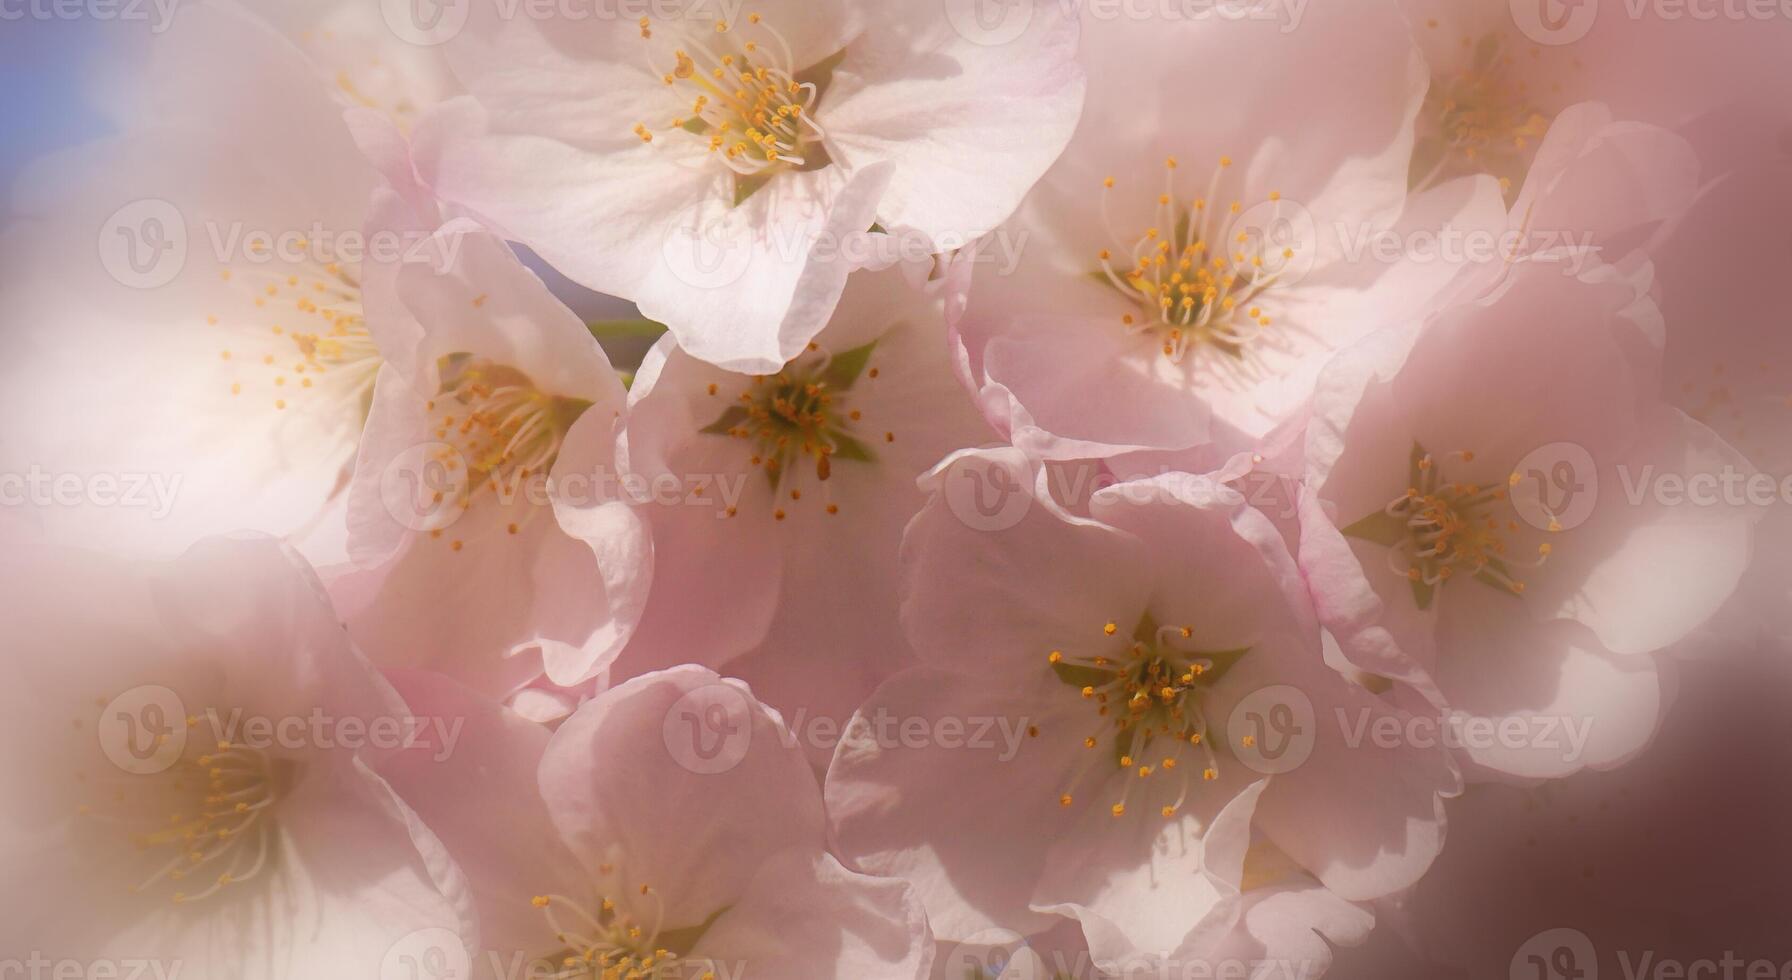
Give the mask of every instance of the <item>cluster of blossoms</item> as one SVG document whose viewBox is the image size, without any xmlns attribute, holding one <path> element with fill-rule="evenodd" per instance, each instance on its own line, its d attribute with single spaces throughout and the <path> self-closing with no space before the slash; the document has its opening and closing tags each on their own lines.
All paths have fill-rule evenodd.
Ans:
<svg viewBox="0 0 1792 980">
<path fill-rule="evenodd" d="M 194 0 L 160 31 L 119 31 L 115 81 L 94 97 L 116 131 L 42 162 L 17 183 L 0 245 L 6 283 L 0 473 L 46 472 L 84 492 L 0 500 L 0 624 L 8 637 L 0 951 L 176 965 L 187 980 L 892 978 L 1319 975 L 1418 888 L 1442 850 L 1452 803 L 1473 785 L 1530 786 L 1635 760 L 1661 728 L 1679 656 L 1713 634 L 1792 636 L 1792 341 L 1785 325 L 1792 124 L 1767 75 L 1791 24 L 1687 23 L 1576 4 L 1563 24 L 1508 0 L 1332 0 L 1115 11 L 1061 1 L 667 0 L 630 5 Z M 153 508 L 97 491 L 100 477 L 169 491 Z"/>
</svg>

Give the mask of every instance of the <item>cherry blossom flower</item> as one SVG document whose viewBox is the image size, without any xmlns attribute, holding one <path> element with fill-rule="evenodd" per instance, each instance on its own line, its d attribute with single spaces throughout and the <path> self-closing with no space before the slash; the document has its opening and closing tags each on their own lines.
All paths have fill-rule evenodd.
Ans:
<svg viewBox="0 0 1792 980">
<path fill-rule="evenodd" d="M 1648 953 L 1663 972 L 1733 941 L 1773 949 L 1770 818 L 1733 824 L 1728 840 L 1646 860 L 1726 793 L 1772 817 L 1775 803 L 1707 748 L 1768 739 L 1792 641 L 1792 311 L 1792 103 L 1785 82 L 1789 0 L 650 0 L 163 0 L 90 9 L 0 0 L 0 49 L 92 42 L 79 90 L 18 117 L 32 128 L 0 149 L 10 195 L 0 243 L 0 619 L 12 654 L 0 698 L 0 954 L 32 967 L 218 980 L 1024 980 L 1113 977 L 1582 973 L 1662 931 L 1662 916 L 1627 896 L 1737 886 Z M 12 182 L 12 157 L 59 145 Z"/>
<path fill-rule="evenodd" d="M 1413 188 L 1422 190 L 1463 174 L 1488 174 L 1500 181 L 1509 198 L 1518 192 L 1545 136 L 1562 112 L 1588 101 L 1609 105 L 1617 119 L 1677 128 L 1754 93 L 1770 80 L 1777 47 L 1771 31 L 1752 30 L 1744 17 L 1664 17 L 1660 6 L 1637 6 L 1631 16 L 1599 16 L 1596 4 L 1552 6 L 1503 0 L 1402 0 L 1430 72 L 1430 85 L 1418 119 L 1412 171 Z"/>
<path fill-rule="evenodd" d="M 638 630 L 616 666 L 623 676 L 687 662 L 731 666 L 781 709 L 842 724 L 866 693 L 910 658 L 896 615 L 896 557 L 904 526 L 925 500 L 913 482 L 948 452 L 990 437 L 948 366 L 938 296 L 908 284 L 903 269 L 861 273 L 848 288 L 834 319 L 803 354 L 769 375 L 740 374 L 707 365 L 665 338 L 646 357 L 632 385 L 624 452 L 637 511 L 652 527 L 654 586 Z M 833 746 L 805 742 L 823 765 Z"/>
<path fill-rule="evenodd" d="M 8 230 L 9 252 L 18 257 L 8 291 L 18 310 L 23 355 L 7 359 L 7 411 L 28 414 L 35 403 L 71 406 L 9 435 L 8 460 L 64 472 L 140 473 L 175 485 L 169 508 L 46 507 L 38 517 L 54 532 L 75 541 L 173 555 L 207 534 L 246 528 L 297 536 L 319 527 L 325 506 L 345 489 L 381 358 L 369 292 L 382 277 L 369 257 L 386 253 L 401 265 L 416 244 L 370 209 L 381 176 L 359 150 L 350 129 L 300 53 L 265 25 L 224 4 L 195 4 L 152 42 L 130 127 L 117 136 L 54 156 L 40 164 L 15 190 L 24 218 Z M 375 237 L 391 247 L 376 254 Z"/>
<path fill-rule="evenodd" d="M 445 266 L 409 265 L 398 273 L 397 294 L 425 333 L 408 375 L 388 364 L 376 386 L 348 508 L 350 556 L 369 573 L 339 587 L 338 592 L 368 591 L 349 619 L 357 637 L 381 664 L 429 665 L 496 697 L 507 696 L 544 673 L 559 685 L 576 685 L 597 675 L 626 640 L 645 602 L 648 577 L 646 527 L 629 507 L 605 494 L 604 481 L 616 475 L 615 444 L 623 425 L 625 389 L 590 332 L 496 236 L 457 221 L 436 234 Z"/>
<path fill-rule="evenodd" d="M 476 3 L 466 28 L 446 46 L 451 64 L 477 102 L 456 104 L 427 142 L 423 176 L 447 199 L 468 207 L 591 289 L 636 301 L 645 315 L 668 325 L 689 354 L 729 369 L 770 372 L 797 356 L 828 320 L 854 262 L 847 244 L 876 223 L 910 233 L 936 251 L 961 246 L 999 224 L 1066 144 L 1081 104 L 1083 75 L 1072 59 L 1077 26 L 1056 3 L 1036 3 L 1023 33 L 1003 44 L 959 28 L 935 6 L 771 0 L 732 20 L 703 0 L 665 4 L 643 20 L 506 18 L 500 5 Z"/>
<path fill-rule="evenodd" d="M 586 703 L 553 734 L 435 675 L 399 674 L 394 681 L 429 716 L 467 719 L 473 752 L 458 753 L 444 764 L 419 751 L 392 758 L 385 770 L 462 862 L 482 921 L 482 948 L 474 958 L 475 976 L 511 976 L 518 967 L 547 969 L 553 977 L 856 977 L 919 980 L 928 976 L 932 950 L 923 913 L 908 886 L 851 872 L 827 853 L 822 798 L 811 771 L 778 714 L 755 700 L 745 686 L 694 666 L 637 677 Z M 505 803 L 500 807 L 467 807 L 468 794 Z"/>
<path fill-rule="evenodd" d="M 1530 779 L 1616 765 L 1640 752 L 1655 730 L 1664 684 L 1652 654 L 1684 637 L 1713 614 L 1734 589 L 1747 561 L 1753 515 L 1739 508 L 1678 506 L 1653 492 L 1657 477 L 1746 469 L 1747 463 L 1712 432 L 1661 401 L 1660 313 L 1633 283 L 1606 266 L 1575 278 L 1557 262 L 1521 262 L 1496 290 L 1434 314 L 1417 335 L 1392 330 L 1366 341 L 1327 368 L 1309 435 L 1308 490 L 1302 501 L 1300 561 L 1323 621 L 1359 669 L 1414 685 L 1444 718 L 1488 719 L 1533 730 L 1537 738 L 1482 740 L 1462 746 L 1462 757 L 1483 769 Z M 1578 725 L 1588 737 L 1576 746 L 1548 734 Z"/>
<path fill-rule="evenodd" d="M 966 378 L 990 422 L 1031 454 L 1057 459 L 1217 445 L 1224 454 L 1248 450 L 1303 407 L 1318 369 L 1331 353 L 1390 320 L 1417 313 L 1459 267 L 1451 262 L 1380 261 L 1364 247 L 1376 238 L 1446 228 L 1465 212 L 1478 228 L 1488 207 L 1466 188 L 1404 208 L 1413 120 L 1426 91 L 1421 60 L 1392 4 L 1313 9 L 1295 32 L 1271 22 L 1111 24 L 1085 28 L 1083 57 L 1092 75 L 1090 106 L 1070 147 L 1011 222 L 981 249 L 1014 255 L 1011 272 L 956 262 L 954 312 Z M 1234 92 L 1222 100 L 1192 94 Z"/>
<path fill-rule="evenodd" d="M 269 539 L 214 539 L 171 562 L 131 564 L 9 533 L 0 558 L 8 585 L 0 611 L 17 656 L 6 690 L 4 756 L 8 791 L 0 847 L 5 909 L 0 941 L 6 949 L 113 962 L 150 962 L 200 980 L 297 980 L 322 976 L 376 978 L 388 951 L 413 933 L 428 930 L 471 936 L 471 909 L 463 906 L 465 883 L 436 840 L 370 765 L 385 748 L 369 735 L 383 724 L 397 734 L 410 717 L 402 700 L 349 645 L 314 576 L 296 556 Z"/>
<path fill-rule="evenodd" d="M 1586 101 L 1557 114 L 1530 159 L 1530 168 L 1514 195 L 1506 217 L 1472 229 L 1486 240 L 1497 240 L 1497 249 L 1477 249 L 1471 271 L 1460 275 L 1434 303 L 1437 307 L 1495 286 L 1514 262 L 1543 256 L 1565 264 L 1566 271 L 1574 275 L 1602 262 L 1641 272 L 1649 235 L 1681 216 L 1692 203 L 1699 189 L 1700 165 L 1694 149 L 1683 137 L 1648 123 L 1615 121 L 1608 106 Z M 1449 185 L 1415 195 L 1420 201 L 1435 193 L 1463 194 Z M 1483 205 L 1473 213 L 1485 223 L 1493 217 Z M 1492 190 L 1482 185 L 1474 193 L 1484 204 Z M 1463 181 L 1488 181 L 1485 175 Z"/>
<path fill-rule="evenodd" d="M 1088 517 L 1073 517 L 1037 496 L 1035 477 L 1017 450 L 960 454 L 929 479 L 937 494 L 910 527 L 904 550 L 904 622 L 925 665 L 894 676 L 861 708 L 827 775 L 827 798 L 841 855 L 864 871 L 901 877 L 916 885 L 938 937 L 958 942 L 993 928 L 1035 933 L 1061 915 L 1079 920 L 1097 961 L 1210 961 L 1222 950 L 1290 939 L 1311 953 L 1316 926 L 1337 942 L 1362 935 L 1367 925 L 1349 903 L 1395 892 L 1418 880 L 1442 843 L 1441 795 L 1455 791 L 1455 778 L 1443 753 L 1408 747 L 1350 746 L 1333 716 L 1394 717 L 1393 709 L 1327 668 L 1299 573 L 1275 529 L 1234 492 L 1213 481 L 1183 474 L 1120 484 L 1095 493 Z M 947 484 L 973 463 L 1029 502 L 1008 527 L 967 524 Z M 1002 718 L 1028 735 L 1012 757 L 942 737 L 917 743 L 880 732 L 881 717 L 938 733 Z M 1271 701 L 1308 715 L 1290 719 L 1308 756 L 1287 755 L 1290 766 L 1271 779 L 1249 715 L 1270 711 Z M 1239 924 L 1255 907 L 1271 921 Z"/>
</svg>

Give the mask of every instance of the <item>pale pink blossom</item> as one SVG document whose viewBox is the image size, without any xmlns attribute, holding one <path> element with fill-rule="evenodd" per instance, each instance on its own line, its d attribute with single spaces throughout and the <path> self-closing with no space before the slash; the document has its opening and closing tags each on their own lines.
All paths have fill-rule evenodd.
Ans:
<svg viewBox="0 0 1792 980">
<path fill-rule="evenodd" d="M 47 545 L 9 531 L 0 560 L 7 587 L 0 611 L 13 657 L 4 700 L 5 830 L 0 836 L 0 945 L 10 952 L 126 964 L 136 961 L 199 980 L 306 980 L 324 976 L 376 980 L 390 950 L 416 932 L 472 936 L 464 882 L 438 842 L 370 765 L 386 748 L 368 735 L 382 725 L 402 734 L 406 705 L 347 641 L 314 575 L 297 556 L 270 539 L 209 539 L 175 561 L 136 564 Z"/>
<path fill-rule="evenodd" d="M 469 749 L 444 763 L 418 751 L 393 758 L 384 770 L 465 867 L 482 928 L 474 976 L 499 977 L 543 965 L 555 976 L 648 976 L 687 978 L 840 976 L 924 980 L 933 951 L 921 907 L 906 884 L 851 872 L 828 854 L 822 799 L 810 768 L 778 713 L 756 701 L 746 686 L 694 666 L 636 677 L 595 697 L 552 733 L 433 674 L 399 674 L 393 679 L 427 717 L 467 719 Z M 468 807 L 469 797 L 493 804 Z"/>
<path fill-rule="evenodd" d="M 624 423 L 626 390 L 591 333 L 498 238 L 466 222 L 448 224 L 432 240 L 445 265 L 409 265 L 397 274 L 396 295 L 423 332 L 408 373 L 389 363 L 376 383 L 348 505 L 349 555 L 364 571 L 336 588 L 341 594 L 361 593 L 348 618 L 355 635 L 381 664 L 427 665 L 502 699 L 545 674 L 558 685 L 575 685 L 597 676 L 626 641 L 645 603 L 649 573 L 646 525 L 629 507 L 608 497 L 604 486 L 616 477 L 616 443 Z"/>
<path fill-rule="evenodd" d="M 450 64 L 473 95 L 449 104 L 419 141 L 425 179 L 447 199 L 470 208 L 589 288 L 635 301 L 647 317 L 666 323 L 691 355 L 731 369 L 772 371 L 802 352 L 827 321 L 855 262 L 848 247 L 875 224 L 909 234 L 936 251 L 962 246 L 1000 223 L 1065 145 L 1082 102 L 1083 74 L 1072 58 L 1078 29 L 1059 4 L 1029 1 L 1024 32 L 999 44 L 957 23 L 936 5 L 768 0 L 730 22 L 705 2 L 667 2 L 643 19 L 506 17 L 501 4 L 475 3 L 465 29 L 447 45 Z"/>
<path fill-rule="evenodd" d="M 1300 573 L 1271 522 L 1218 482 L 1182 474 L 1120 484 L 1095 493 L 1087 517 L 1073 517 L 1037 495 L 1035 474 L 1017 450 L 958 454 L 928 481 L 938 493 L 910 527 L 904 549 L 904 622 L 925 665 L 893 676 L 862 707 L 827 776 L 829 810 L 841 854 L 863 870 L 913 882 L 941 939 L 958 942 L 992 929 L 1037 933 L 1061 916 L 1078 920 L 1097 960 L 1143 963 L 1210 961 L 1256 941 L 1278 945 L 1267 957 L 1325 953 L 1310 929 L 1319 928 L 1334 942 L 1360 941 L 1368 920 L 1349 904 L 1407 888 L 1423 874 L 1442 843 L 1441 799 L 1456 783 L 1444 754 L 1414 747 L 1350 746 L 1334 717 L 1395 718 L 1394 710 L 1326 667 Z M 1308 714 L 1289 719 L 1308 755 L 1267 779 L 1250 714 L 1275 711 L 1272 702 Z M 1003 527 L 976 526 L 948 481 L 968 478 L 967 465 L 1028 503 Z M 903 731 L 973 731 L 991 721 L 1025 732 L 1012 754 L 943 735 L 915 742 Z"/>
<path fill-rule="evenodd" d="M 382 352 L 377 309 L 390 309 L 380 290 L 417 247 L 434 216 L 416 202 L 380 205 L 381 172 L 361 152 L 343 112 L 290 41 L 230 4 L 186 4 L 165 33 L 144 36 L 142 78 L 113 94 L 131 102 L 120 134 L 43 160 L 14 190 L 20 220 L 6 229 L 11 319 L 4 397 L 9 417 L 34 419 L 7 432 L 7 467 L 157 481 L 167 490 L 150 506 L 58 506 L 40 508 L 38 518 L 53 534 L 81 543 L 170 555 L 206 535 L 246 528 L 303 538 L 341 515 L 324 511 L 345 489 Z"/>
<path fill-rule="evenodd" d="M 1270 20 L 1141 22 L 1124 19 L 1085 25 L 1082 59 L 1091 71 L 1090 103 L 1070 148 L 1035 189 L 1016 218 L 980 245 L 977 261 L 956 262 L 954 314 L 963 373 L 990 422 L 1031 454 L 1060 459 L 1217 445 L 1226 454 L 1248 449 L 1303 410 L 1319 368 L 1331 353 L 1391 320 L 1418 313 L 1461 263 L 1380 260 L 1363 246 L 1382 235 L 1400 239 L 1476 217 L 1470 188 L 1405 205 L 1413 122 L 1426 89 L 1422 62 L 1392 2 L 1314 8 L 1294 31 Z"/>
<path fill-rule="evenodd" d="M 1632 4 L 1619 11 L 1592 3 L 1562 4 L 1514 0 L 1402 0 L 1431 77 L 1427 96 L 1417 121 L 1412 177 L 1416 190 L 1465 174 L 1491 174 L 1511 196 L 1521 187 L 1544 138 L 1560 114 L 1585 101 L 1608 105 L 1617 120 L 1677 128 L 1742 104 L 1758 122 L 1782 120 L 1754 102 L 1776 85 L 1774 65 L 1784 42 L 1784 17 L 1743 16 L 1741 9 L 1695 11 L 1670 4 Z"/>
<path fill-rule="evenodd" d="M 1441 719 L 1471 718 L 1517 725 L 1536 737 L 1470 740 L 1459 753 L 1480 770 L 1533 779 L 1616 765 L 1638 754 L 1655 731 L 1664 692 L 1654 652 L 1676 642 L 1711 616 L 1734 590 L 1747 562 L 1754 514 L 1731 507 L 1681 506 L 1655 492 L 1659 480 L 1748 466 L 1721 438 L 1661 400 L 1660 313 L 1632 282 L 1603 265 L 1577 278 L 1560 261 L 1520 262 L 1496 289 L 1433 314 L 1420 332 L 1386 331 L 1339 357 L 1322 381 L 1308 440 L 1308 489 L 1301 502 L 1301 561 L 1321 618 L 1359 669 L 1413 685 Z"/>
<path fill-rule="evenodd" d="M 1551 119 L 1540 142 L 1525 155 L 1528 168 L 1517 186 L 1478 173 L 1414 192 L 1413 202 L 1470 195 L 1476 203 L 1462 214 L 1458 227 L 1466 234 L 1459 246 L 1468 251 L 1465 268 L 1433 302 L 1433 309 L 1495 287 L 1513 263 L 1542 258 L 1561 263 L 1569 274 L 1578 274 L 1603 263 L 1625 268 L 1647 280 L 1648 237 L 1686 213 L 1699 191 L 1700 164 L 1694 148 L 1676 133 L 1648 123 L 1614 120 L 1611 110 L 1602 103 L 1584 102 L 1566 108 Z M 1502 212 L 1499 203 L 1509 197 L 1511 205 Z"/>
<path fill-rule="evenodd" d="M 624 449 L 631 501 L 652 532 L 654 584 L 639 628 L 616 665 L 623 676 L 688 662 L 730 667 L 797 722 L 822 716 L 838 727 L 877 683 L 911 659 L 897 619 L 896 566 L 903 527 L 926 500 L 914 482 L 948 452 L 991 437 L 949 369 L 937 291 L 911 286 L 901 268 L 855 276 L 829 326 L 806 351 L 779 370 L 762 376 L 731 372 L 706 364 L 664 337 L 648 355 L 633 383 Z M 804 742 L 824 765 L 832 743 Z"/>
</svg>

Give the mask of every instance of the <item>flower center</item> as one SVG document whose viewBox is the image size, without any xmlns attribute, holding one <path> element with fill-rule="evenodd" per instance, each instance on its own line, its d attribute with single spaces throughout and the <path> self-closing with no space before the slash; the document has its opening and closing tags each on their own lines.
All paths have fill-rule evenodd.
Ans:
<svg viewBox="0 0 1792 980">
<path fill-rule="evenodd" d="M 278 862 L 278 832 L 274 811 L 295 777 L 292 762 L 271 759 L 258 749 L 222 738 L 210 743 L 191 738 L 181 758 L 163 772 L 98 777 L 77 776 L 93 794 L 77 808 L 77 815 L 104 839 L 124 837 L 136 858 L 130 889 L 135 894 L 162 896 L 176 905 L 197 902 L 256 879 Z M 202 725 L 200 717 L 187 717 L 184 724 L 190 732 Z"/>
<path fill-rule="evenodd" d="M 1534 146 L 1547 132 L 1552 114 L 1541 110 L 1529 77 L 1542 50 L 1532 46 L 1526 65 L 1521 65 L 1504 36 L 1490 33 L 1478 39 L 1465 36 L 1460 41 L 1463 68 L 1434 78 L 1421 111 L 1419 137 L 1414 153 L 1422 158 L 1414 169 L 1415 188 L 1423 189 L 1451 176 L 1482 172 L 1494 175 L 1508 192 L 1525 172 Z M 1562 86 L 1557 82 L 1548 87 L 1559 94 Z"/>
<path fill-rule="evenodd" d="M 661 26 L 673 42 L 670 65 L 663 63 L 663 47 L 649 55 L 649 65 L 686 108 L 662 130 L 640 122 L 633 131 L 643 142 L 652 143 L 657 133 L 684 133 L 705 141 L 709 152 L 736 174 L 753 177 L 778 168 L 802 168 L 814 165 L 823 133 L 810 114 L 820 94 L 817 84 L 799 80 L 791 48 L 784 39 L 755 13 L 747 17 L 748 28 L 740 31 L 725 21 L 715 21 L 713 33 L 707 36 L 681 30 L 676 23 Z M 641 38 L 652 41 L 657 35 L 651 17 L 640 19 Z"/>
<path fill-rule="evenodd" d="M 1175 157 L 1166 161 L 1163 189 L 1156 197 L 1153 223 L 1135 238 L 1118 233 L 1111 217 L 1110 199 L 1117 186 L 1114 177 L 1103 180 L 1102 215 L 1112 246 L 1098 251 L 1099 276 L 1124 296 L 1138 304 L 1138 313 L 1126 313 L 1121 320 L 1128 333 L 1149 334 L 1160 343 L 1162 355 L 1177 364 L 1192 350 L 1210 351 L 1229 370 L 1246 374 L 1260 368 L 1253 349 L 1269 331 L 1273 320 L 1265 308 L 1266 295 L 1295 259 L 1298 235 L 1290 205 L 1285 213 L 1279 193 L 1271 193 L 1267 201 L 1251 207 L 1249 220 L 1239 220 L 1246 209 L 1242 200 L 1219 207 L 1216 194 L 1232 160 L 1222 156 L 1203 197 L 1182 197 L 1177 186 L 1179 170 Z"/>
<path fill-rule="evenodd" d="M 445 444 L 437 456 L 453 475 L 452 488 L 458 491 L 460 509 L 465 512 L 481 499 L 490 498 L 506 509 L 499 513 L 509 535 L 516 535 L 535 512 L 533 506 L 519 516 L 508 508 L 521 497 L 529 480 L 544 481 L 556 460 L 569 431 L 591 402 L 547 394 L 520 370 L 459 353 L 442 359 L 440 393 L 425 405 L 434 423 L 433 435 Z M 441 503 L 447 491 L 438 490 L 434 502 Z M 459 552 L 462 541 L 453 540 L 451 549 Z"/>
<path fill-rule="evenodd" d="M 531 905 L 542 911 L 561 949 L 544 960 L 552 980 L 631 980 L 671 976 L 678 968 L 680 954 L 660 944 L 665 904 L 650 886 L 641 885 L 639 895 L 651 900 L 653 911 L 651 923 L 638 918 L 609 897 L 600 897 L 594 911 L 575 900 L 561 895 L 535 896 Z M 701 980 L 714 980 L 715 973 L 708 971 L 698 975 Z"/>
<path fill-rule="evenodd" d="M 1383 511 L 1345 529 L 1343 534 L 1388 545 L 1390 567 L 1410 580 L 1419 609 L 1429 609 L 1439 586 L 1463 575 L 1513 595 L 1522 595 L 1527 587 L 1515 569 L 1540 567 L 1554 551 L 1551 543 L 1540 542 L 1532 559 L 1515 555 L 1510 543 L 1525 532 L 1518 521 L 1499 517 L 1494 511 L 1508 507 L 1509 489 L 1523 481 L 1518 473 L 1496 484 L 1450 481 L 1436 458 L 1415 445 L 1407 490 L 1388 504 Z M 1474 452 L 1458 451 L 1445 458 L 1466 465 L 1475 462 Z M 1558 534 L 1563 527 L 1552 514 L 1546 530 Z"/>
<path fill-rule="evenodd" d="M 878 379 L 881 371 L 870 363 L 876 342 L 832 356 L 815 343 L 775 375 L 754 376 L 733 405 L 700 432 L 745 440 L 753 446 L 752 467 L 763 469 L 777 502 L 774 518 L 786 519 L 785 498 L 795 505 L 806 499 L 799 475 L 812 470 L 822 507 L 830 516 L 840 510 L 828 488 L 835 459 L 859 463 L 876 463 L 876 453 L 857 433 L 868 427 L 862 410 L 853 406 L 855 392 L 861 383 Z M 876 437 L 885 443 L 895 443 L 895 432 L 886 430 Z M 720 387 L 712 384 L 708 394 L 719 397 Z"/>
<path fill-rule="evenodd" d="M 1146 614 L 1134 630 L 1130 641 L 1121 640 L 1119 624 L 1110 621 L 1101 627 L 1102 640 L 1091 643 L 1104 652 L 1081 655 L 1053 649 L 1046 658 L 1060 681 L 1078 689 L 1081 697 L 1095 706 L 1097 726 L 1083 742 L 1092 759 L 1076 773 L 1079 778 L 1090 765 L 1114 765 L 1127 774 L 1119 800 L 1109 807 L 1114 817 L 1124 816 L 1133 783 L 1151 778 L 1179 780 L 1179 793 L 1174 803 L 1161 808 L 1162 817 L 1173 817 L 1186 801 L 1194 770 L 1183 761 L 1184 752 L 1199 753 L 1200 777 L 1207 782 L 1218 778 L 1218 761 L 1212 746 L 1210 728 L 1200 709 L 1203 692 L 1246 653 L 1248 649 L 1206 653 L 1183 649 L 1194 637 L 1193 627 L 1160 627 Z M 1075 799 L 1068 790 L 1058 798 L 1061 806 L 1070 807 Z"/>
<path fill-rule="evenodd" d="M 337 262 L 307 263 L 281 271 L 261 266 L 220 269 L 220 279 L 244 289 L 250 305 L 228 315 L 207 314 L 207 324 L 230 332 L 231 344 L 220 351 L 221 360 L 234 365 L 251 365 L 254 376 L 240 375 L 231 384 L 232 396 L 241 396 L 249 387 L 270 400 L 277 411 L 286 411 L 291 400 L 319 399 L 355 433 L 366 420 L 375 379 L 382 362 L 363 319 L 361 286 L 355 273 Z"/>
</svg>

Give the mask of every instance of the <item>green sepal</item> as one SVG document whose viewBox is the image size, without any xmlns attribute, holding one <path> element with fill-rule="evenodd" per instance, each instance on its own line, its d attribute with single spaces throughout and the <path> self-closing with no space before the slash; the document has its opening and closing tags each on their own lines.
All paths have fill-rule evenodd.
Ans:
<svg viewBox="0 0 1792 980">
<path fill-rule="evenodd" d="M 871 448 L 856 438 L 841 432 L 834 432 L 830 434 L 834 449 L 832 455 L 840 459 L 868 463 L 877 461 L 877 456 Z"/>
<path fill-rule="evenodd" d="M 726 409 L 717 420 L 699 430 L 702 434 L 731 435 L 733 430 L 749 418 L 747 410 L 743 406 L 735 405 Z"/>
<path fill-rule="evenodd" d="M 1388 514 L 1384 511 L 1376 512 L 1342 529 L 1341 533 L 1345 536 L 1392 548 L 1410 535 L 1409 525 L 1401 519 Z"/>
<path fill-rule="evenodd" d="M 850 390 L 864 373 L 878 341 L 872 342 L 833 356 L 818 380 L 831 390 L 840 391 Z"/>
<path fill-rule="evenodd" d="M 587 328 L 594 338 L 600 340 L 613 339 L 656 338 L 666 332 L 667 327 L 657 322 L 641 318 L 594 321 L 587 323 Z"/>
</svg>

